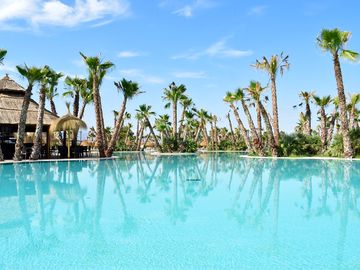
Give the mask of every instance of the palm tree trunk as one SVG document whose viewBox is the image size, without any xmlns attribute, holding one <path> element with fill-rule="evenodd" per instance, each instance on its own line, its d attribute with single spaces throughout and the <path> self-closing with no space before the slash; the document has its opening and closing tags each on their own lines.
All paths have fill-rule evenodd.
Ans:
<svg viewBox="0 0 360 270">
<path fill-rule="evenodd" d="M 327 147 L 327 136 L 326 119 L 326 115 L 324 107 L 322 106 L 320 109 L 320 113 L 321 123 L 320 122 L 321 129 L 321 138 L 322 148 L 322 152 L 325 152 Z"/>
<path fill-rule="evenodd" d="M 264 120 L 268 135 L 269 145 L 272 152 L 272 156 L 276 157 L 277 155 L 278 157 L 278 150 L 276 145 L 274 136 L 271 124 L 267 113 L 261 102 L 259 103 L 261 112 Z"/>
<path fill-rule="evenodd" d="M 333 137 L 333 133 L 334 131 L 336 118 L 337 108 L 335 107 L 333 112 L 331 116 L 329 128 L 328 133 L 327 140 L 327 144 L 330 145 L 331 145 L 331 142 Z"/>
<path fill-rule="evenodd" d="M 233 144 L 236 144 L 236 138 L 234 132 L 233 127 L 230 116 L 230 113 L 227 113 L 226 117 L 228 118 L 229 124 L 231 135 L 232 140 Z"/>
<path fill-rule="evenodd" d="M 275 76 L 271 76 L 271 80 L 272 98 L 272 105 L 273 119 L 273 123 L 274 135 L 275 145 L 278 146 L 279 142 L 279 135 L 280 137 L 279 130 L 278 109 L 277 101 L 277 97 L 276 80 Z"/>
<path fill-rule="evenodd" d="M 214 136 L 215 135 L 214 132 L 214 127 L 212 119 L 210 122 L 211 130 L 210 129 L 211 142 L 211 150 L 214 150 L 215 145 L 215 141 Z"/>
<path fill-rule="evenodd" d="M 174 102 L 173 105 L 173 131 L 172 134 L 173 132 L 172 136 L 176 139 L 174 140 L 177 140 L 177 102 Z"/>
<path fill-rule="evenodd" d="M 309 136 L 310 136 L 312 131 L 311 128 L 311 111 L 309 103 L 309 101 L 306 101 L 306 110 L 305 114 L 306 120 L 305 127 L 305 131 L 304 133 Z"/>
<path fill-rule="evenodd" d="M 209 143 L 207 131 L 206 126 L 206 124 L 204 124 L 202 129 L 204 138 L 205 140 L 206 145 L 208 148 Z"/>
<path fill-rule="evenodd" d="M 152 135 L 154 139 L 155 143 L 156 146 L 159 151 L 162 152 L 162 150 L 161 145 L 160 145 L 158 140 L 155 134 L 152 126 L 148 118 L 146 118 L 147 123 L 150 130 L 150 132 Z"/>
<path fill-rule="evenodd" d="M 197 142 L 200 134 L 201 128 L 199 127 L 201 126 L 197 127 L 197 129 L 195 133 L 195 142 Z"/>
<path fill-rule="evenodd" d="M 353 154 L 353 151 L 350 138 L 348 122 L 346 110 L 346 99 L 345 95 L 343 82 L 341 68 L 337 52 L 333 56 L 334 69 L 337 86 L 339 102 L 340 113 L 341 127 L 341 132 L 343 137 L 344 153 L 344 157 L 347 158 L 352 158 Z"/>
<path fill-rule="evenodd" d="M 79 108 L 80 96 L 78 90 L 75 94 L 74 98 L 73 109 L 73 115 L 76 117 L 78 117 L 79 113 Z"/>
<path fill-rule="evenodd" d="M 258 138 L 260 145 L 262 142 L 262 125 L 261 112 L 258 102 L 257 103 L 256 109 L 257 117 L 257 124 L 258 130 L 257 135 L 258 133 Z"/>
<path fill-rule="evenodd" d="M 49 101 L 50 101 L 51 112 L 56 115 L 57 115 L 56 107 L 54 102 L 52 97 Z"/>
<path fill-rule="evenodd" d="M 95 111 L 96 129 L 96 139 L 98 147 L 99 155 L 101 157 L 105 157 L 105 151 L 103 134 L 104 134 L 103 130 L 102 119 L 101 104 L 97 80 L 98 80 L 97 76 L 93 73 L 93 99 Z"/>
<path fill-rule="evenodd" d="M 261 115 L 260 118 L 260 130 L 259 128 L 260 133 L 258 133 L 257 132 L 248 107 L 243 99 L 241 101 L 243 109 L 248 121 L 250 129 L 254 147 L 257 154 L 261 156 L 264 156 L 263 145 L 262 146 L 261 133 Z M 259 115 L 258 117 L 258 126 L 259 124 Z"/>
<path fill-rule="evenodd" d="M 140 151 L 142 138 L 143 137 L 144 129 L 144 124 L 142 124 L 140 128 L 138 139 L 137 144 L 136 151 Z"/>
<path fill-rule="evenodd" d="M 124 141 L 126 147 L 128 139 L 130 131 L 131 128 L 129 123 L 125 137 L 125 140 Z"/>
<path fill-rule="evenodd" d="M 239 127 L 241 133 L 243 137 L 248 150 L 253 150 L 249 137 L 247 133 L 247 131 L 243 123 L 240 118 L 239 114 L 234 104 L 230 104 L 230 106 L 233 111 Z"/>
<path fill-rule="evenodd" d="M 45 93 L 46 89 L 43 85 L 40 91 L 39 102 L 38 112 L 37 123 L 35 133 L 34 143 L 31 154 L 30 159 L 36 160 L 40 158 L 41 158 L 41 143 L 43 126 L 43 122 L 45 106 L 45 102 L 46 98 Z"/>
<path fill-rule="evenodd" d="M 354 129 L 355 127 L 355 107 L 353 107 L 350 109 L 349 120 L 349 129 Z"/>
<path fill-rule="evenodd" d="M 181 115 L 180 124 L 178 132 L 179 136 L 181 136 L 183 128 L 184 128 L 184 124 L 183 123 L 185 118 L 185 114 L 186 108 L 184 107 Z"/>
<path fill-rule="evenodd" d="M 112 136 L 108 147 L 105 154 L 106 154 L 107 157 L 111 157 L 113 153 L 117 141 L 118 141 L 122 125 L 123 121 L 123 117 L 126 109 L 127 98 L 125 95 L 124 98 L 120 111 L 116 121 L 115 129 Z"/>
<path fill-rule="evenodd" d="M 22 156 L 21 155 L 24 145 L 24 140 L 26 125 L 28 107 L 29 107 L 32 90 L 33 85 L 29 85 L 25 92 L 25 94 L 23 100 L 22 108 L 18 125 L 16 145 L 15 146 L 15 151 L 13 159 L 16 161 L 18 161 L 22 160 Z"/>
<path fill-rule="evenodd" d="M 85 110 L 86 105 L 87 105 L 86 101 L 83 100 L 82 106 L 80 110 L 79 117 L 81 120 L 83 118 Z"/>
</svg>

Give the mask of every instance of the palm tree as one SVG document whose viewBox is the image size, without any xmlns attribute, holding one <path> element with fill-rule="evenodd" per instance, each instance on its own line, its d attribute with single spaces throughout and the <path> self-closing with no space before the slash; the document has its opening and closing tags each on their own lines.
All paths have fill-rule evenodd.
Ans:
<svg viewBox="0 0 360 270">
<path fill-rule="evenodd" d="M 25 65 L 24 67 L 20 66 L 16 66 L 18 71 L 28 82 L 28 84 L 23 100 L 22 108 L 18 125 L 17 137 L 16 142 L 14 155 L 13 159 L 16 161 L 22 160 L 22 152 L 24 144 L 25 131 L 26 125 L 27 115 L 28 109 L 30 102 L 32 91 L 34 84 L 41 80 L 42 76 L 43 76 L 42 69 L 35 67 L 29 67 Z"/>
<path fill-rule="evenodd" d="M 3 63 L 3 61 L 7 53 L 7 50 L 1 49 L 0 50 L 0 65 L 4 64 Z M 4 159 L 2 151 L 1 144 L 0 145 L 0 161 L 3 161 Z"/>
<path fill-rule="evenodd" d="M 203 135 L 207 148 L 209 144 L 208 135 L 208 134 L 206 126 L 207 122 L 211 120 L 211 116 L 210 115 L 206 110 L 202 109 L 198 110 L 194 109 L 194 111 L 199 119 L 200 125 L 199 124 L 199 129 L 200 133 L 202 131 L 203 133 Z M 194 140 L 197 141 L 197 139 Z"/>
<path fill-rule="evenodd" d="M 245 114 L 247 118 L 249 125 L 252 137 L 253 143 L 254 148 L 258 155 L 262 156 L 264 155 L 262 139 L 262 127 L 261 120 L 262 122 L 261 114 L 260 105 L 259 105 L 261 94 L 265 89 L 265 88 L 260 87 L 256 87 L 252 90 L 258 92 L 256 96 L 259 100 L 255 100 L 257 116 L 257 122 L 258 130 L 257 132 L 249 110 L 247 105 L 245 101 L 245 94 L 243 89 L 239 88 L 235 91 L 234 95 L 236 100 L 240 100 Z"/>
<path fill-rule="evenodd" d="M 118 82 L 114 82 L 114 84 L 119 92 L 122 92 L 123 96 L 123 100 L 122 105 L 120 109 L 119 114 L 117 118 L 115 128 L 114 126 L 114 131 L 112 136 L 108 147 L 106 151 L 106 155 L 107 157 L 111 157 L 113 153 L 117 141 L 118 141 L 123 121 L 124 114 L 126 109 L 127 101 L 132 99 L 133 98 L 137 95 L 143 93 L 142 91 L 141 93 L 138 83 L 127 80 L 124 77 L 122 80 Z"/>
<path fill-rule="evenodd" d="M 252 150 L 253 149 L 251 143 L 246 129 L 240 117 L 238 110 L 235 106 L 235 103 L 236 99 L 233 93 L 229 92 L 227 92 L 223 100 L 227 103 L 229 103 L 230 108 L 232 109 L 239 127 L 241 134 L 243 137 L 248 150 Z"/>
<path fill-rule="evenodd" d="M 253 66 L 258 69 L 266 71 L 270 77 L 272 93 L 272 111 L 273 115 L 272 116 L 273 120 L 274 136 L 276 146 L 278 146 L 280 133 L 279 130 L 278 109 L 277 102 L 277 95 L 276 78 L 279 72 L 282 76 L 285 69 L 289 69 L 290 65 L 288 61 L 289 56 L 282 53 L 281 52 L 280 56 L 276 54 L 272 56 L 269 61 L 264 55 L 262 61 L 257 60 Z"/>
<path fill-rule="evenodd" d="M 182 130 L 184 127 L 184 122 L 183 124 L 185 117 L 186 111 L 192 106 L 194 106 L 193 100 L 190 98 L 184 95 L 183 95 L 180 100 L 180 104 L 183 108 L 183 110 L 181 114 L 180 122 L 180 126 L 178 132 L 178 133 L 181 137 L 182 131 Z"/>
<path fill-rule="evenodd" d="M 229 123 L 230 133 L 231 131 L 231 136 L 233 144 L 236 144 L 236 139 L 233 128 L 232 122 L 230 117 L 230 113 L 229 111 L 226 115 L 227 118 Z"/>
<path fill-rule="evenodd" d="M 57 91 L 58 80 L 64 75 L 61 73 L 52 73 L 50 77 L 49 78 L 49 83 L 48 81 L 49 86 L 47 89 L 46 94 L 46 98 L 49 100 L 50 104 L 51 112 L 56 115 L 57 115 L 56 107 L 54 101 L 55 96 L 59 95 L 58 94 Z"/>
<path fill-rule="evenodd" d="M 79 116 L 80 98 L 80 93 L 86 90 L 83 89 L 87 89 L 87 85 L 88 83 L 86 79 L 82 79 L 77 77 L 72 78 L 68 76 L 65 79 L 65 83 L 68 87 L 67 91 L 63 93 L 63 97 L 69 96 L 74 99 L 73 102 L 73 114 L 76 118 L 77 117 Z"/>
<path fill-rule="evenodd" d="M 169 120 L 170 118 L 168 114 L 163 114 L 165 115 L 159 115 L 159 116 L 155 121 L 155 128 L 160 132 L 161 142 L 163 143 L 165 138 L 168 138 L 169 136 L 169 131 L 171 128 L 171 123 Z"/>
<path fill-rule="evenodd" d="M 272 156 L 277 156 L 278 154 L 278 147 L 275 141 L 273 130 L 268 114 L 266 110 L 261 101 L 260 94 L 261 96 L 262 91 L 262 87 L 260 83 L 255 81 L 251 81 L 249 86 L 247 90 L 251 96 L 257 103 L 261 112 L 267 131 L 268 139 L 270 148 L 272 152 Z"/>
<path fill-rule="evenodd" d="M 173 121 L 172 125 L 173 131 L 172 130 L 172 135 L 177 141 L 177 110 L 178 102 L 182 99 L 184 98 L 184 94 L 186 90 L 186 86 L 182 84 L 178 86 L 173 82 L 169 85 L 169 87 L 165 89 L 164 88 L 164 93 L 163 100 L 168 101 L 168 102 L 165 106 L 165 108 L 169 108 L 172 103 L 173 117 Z"/>
<path fill-rule="evenodd" d="M 155 134 L 152 126 L 149 120 L 149 117 L 156 114 L 151 110 L 151 106 L 144 104 L 143 104 L 139 106 L 139 107 L 136 111 L 142 116 L 145 121 L 146 125 L 149 127 L 151 135 L 152 135 L 156 146 L 159 150 L 161 153 L 162 151 L 162 149 Z"/>
<path fill-rule="evenodd" d="M 327 118 L 325 110 L 325 106 L 326 107 L 330 104 L 331 100 L 331 96 L 325 96 L 321 98 L 317 96 L 313 96 L 313 98 L 315 102 L 316 105 L 320 107 L 319 111 L 321 124 L 320 123 L 321 134 L 322 152 L 325 152 L 327 147 Z"/>
<path fill-rule="evenodd" d="M 355 129 L 356 126 L 355 123 L 356 108 L 359 103 L 360 105 L 360 94 L 354 94 L 350 96 L 349 111 L 349 129 Z"/>
<path fill-rule="evenodd" d="M 299 95 L 303 100 L 305 103 L 305 120 L 304 124 L 303 133 L 310 136 L 312 131 L 311 124 L 311 116 L 310 101 L 313 96 L 314 96 L 314 92 L 301 91 Z M 302 103 L 300 103 L 299 106 L 302 106 Z"/>
<path fill-rule="evenodd" d="M 307 119 L 304 113 L 302 111 L 299 116 L 299 121 L 296 126 L 295 128 L 295 132 L 299 133 L 303 133 L 306 134 L 305 131 L 307 128 Z"/>
<path fill-rule="evenodd" d="M 88 57 L 84 55 L 81 51 L 80 54 L 88 68 L 89 76 L 90 79 L 88 80 L 92 82 L 92 89 L 93 99 L 95 111 L 96 125 L 96 129 L 98 148 L 100 157 L 106 157 L 105 153 L 106 145 L 104 130 L 105 129 L 102 108 L 100 93 L 100 86 L 104 77 L 108 71 L 110 69 L 115 66 L 112 62 L 108 61 L 102 61 L 99 56 L 92 57 Z"/>
<path fill-rule="evenodd" d="M 353 51 L 345 49 L 346 44 L 350 38 L 351 34 L 350 32 L 342 31 L 336 28 L 331 30 L 327 29 L 323 29 L 317 39 L 318 44 L 321 49 L 325 51 L 329 51 L 332 55 L 333 60 L 334 70 L 338 93 L 340 113 L 341 128 L 341 132 L 343 137 L 344 155 L 347 158 L 352 158 L 353 154 L 353 150 L 350 138 L 348 121 L 347 116 L 346 104 L 346 100 L 342 75 L 341 67 L 339 57 L 342 57 L 354 61 L 358 58 L 359 54 Z"/>
<path fill-rule="evenodd" d="M 333 102 L 334 107 L 333 111 L 330 117 L 329 124 L 329 126 L 327 140 L 328 145 L 330 145 L 333 137 L 334 127 L 335 129 L 335 124 L 338 118 L 338 103 L 339 105 L 338 99 L 339 101 L 338 97 L 336 97 L 332 99 L 332 104 Z"/>
<path fill-rule="evenodd" d="M 31 154 L 30 159 L 36 160 L 41 157 L 41 143 L 43 127 L 43 121 L 45 108 L 46 96 L 50 88 L 52 88 L 56 81 L 63 76 L 62 73 L 57 73 L 53 70 L 47 66 L 44 66 L 42 70 L 42 77 L 40 81 L 41 85 L 40 87 L 39 100 L 38 113 L 36 129 L 35 130 L 34 143 Z"/>
<path fill-rule="evenodd" d="M 116 125 L 117 120 L 119 113 L 119 111 L 113 110 L 112 113 L 113 111 L 114 121 L 114 128 Z"/>
<path fill-rule="evenodd" d="M 82 100 L 82 103 L 81 108 L 79 114 L 79 118 L 82 119 L 84 115 L 86 106 L 90 103 L 93 102 L 93 94 L 92 87 L 89 80 L 87 80 L 87 87 L 84 87 L 80 88 L 80 96 Z"/>
</svg>

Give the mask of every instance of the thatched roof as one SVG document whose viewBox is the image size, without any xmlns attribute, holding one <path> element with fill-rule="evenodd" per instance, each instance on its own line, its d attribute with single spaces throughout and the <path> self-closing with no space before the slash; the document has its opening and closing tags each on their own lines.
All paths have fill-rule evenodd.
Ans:
<svg viewBox="0 0 360 270">
<path fill-rule="evenodd" d="M 0 80 L 0 124 L 18 124 L 20 117 L 21 110 L 23 101 L 23 97 L 25 92 L 24 88 L 18 84 L 7 75 Z M 26 124 L 31 125 L 36 125 L 37 119 L 38 103 L 31 99 L 28 111 Z M 44 120 L 44 125 L 50 125 L 52 121 L 58 118 L 58 117 L 49 111 L 45 109 Z"/>
<path fill-rule="evenodd" d="M 3 92 L 10 92 L 22 94 L 25 90 L 22 86 L 17 83 L 6 74 L 0 81 L 0 93 Z"/>
</svg>

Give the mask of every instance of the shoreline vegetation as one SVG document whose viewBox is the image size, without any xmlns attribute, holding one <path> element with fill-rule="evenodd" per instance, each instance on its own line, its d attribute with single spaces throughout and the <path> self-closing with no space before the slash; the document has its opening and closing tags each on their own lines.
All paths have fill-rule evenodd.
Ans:
<svg viewBox="0 0 360 270">
<path fill-rule="evenodd" d="M 103 107 L 101 99 L 101 89 L 103 78 L 115 66 L 111 61 L 105 61 L 98 56 L 87 56 L 80 51 L 80 55 L 88 70 L 88 78 L 65 77 L 66 91 L 62 94 L 72 100 L 73 116 L 83 119 L 88 104 L 93 103 L 96 123 L 88 132 L 88 140 L 96 144 L 100 158 L 113 156 L 114 151 L 140 151 L 150 147 L 161 153 L 193 153 L 201 149 L 213 151 L 247 151 L 250 156 L 269 157 L 340 157 L 349 158 L 360 157 L 360 112 L 358 108 L 360 101 L 360 93 L 351 94 L 345 91 L 340 61 L 342 58 L 357 62 L 359 53 L 345 49 L 352 33 L 336 29 L 322 29 L 316 40 L 320 49 L 331 54 L 338 95 L 332 97 L 331 95 L 319 96 L 313 91 L 302 90 L 299 94 L 300 102 L 292 107 L 302 111 L 293 133 L 287 134 L 281 131 L 278 109 L 278 95 L 282 94 L 277 89 L 277 81 L 290 67 L 289 55 L 282 53 L 256 60 L 251 67 L 264 71 L 268 76 L 267 85 L 253 79 L 246 87 L 240 87 L 233 91 L 226 92 L 223 101 L 230 108 L 226 116 L 228 127 L 219 127 L 218 122 L 219 116 L 197 107 L 192 99 L 187 93 L 187 87 L 183 84 L 178 85 L 173 82 L 163 90 L 164 107 L 171 110 L 171 114 L 157 115 L 148 104 L 141 104 L 133 117 L 126 109 L 128 103 L 143 93 L 138 83 L 124 78 L 114 84 L 115 88 L 122 96 L 118 111 L 113 110 L 114 120 L 113 127 L 106 127 L 103 114 Z M 28 81 L 17 133 L 14 160 L 20 161 L 24 143 L 26 118 L 29 101 L 35 87 L 39 85 L 38 123 L 36 128 L 34 144 L 30 158 L 37 161 L 41 145 L 41 134 L 45 100 L 49 101 L 52 113 L 57 114 L 54 99 L 58 94 L 57 89 L 58 81 L 63 75 L 46 66 L 40 67 L 16 66 L 18 72 Z M 4 60 L 7 50 L 0 49 L 0 64 Z M 77 144 L 77 132 L 73 132 L 72 145 Z M 4 159 L 0 146 L 0 160 Z M 135 119 L 136 125 L 132 126 L 131 119 Z M 271 102 L 271 110 L 266 109 Z M 314 117 L 314 109 L 318 117 Z M 270 96 L 265 95 L 269 92 Z"/>
</svg>

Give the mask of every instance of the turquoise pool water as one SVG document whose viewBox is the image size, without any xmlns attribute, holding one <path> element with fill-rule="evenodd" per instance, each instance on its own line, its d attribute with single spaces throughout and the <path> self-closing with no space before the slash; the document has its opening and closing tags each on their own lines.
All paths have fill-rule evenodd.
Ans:
<svg viewBox="0 0 360 270">
<path fill-rule="evenodd" d="M 51 162 L 0 165 L 0 269 L 252 269 L 360 269 L 360 162 L 328 160 L 281 160 L 241 158 L 238 154 L 221 153 L 193 156 L 161 157 L 147 156 L 140 154 L 121 154 L 118 159 L 97 161 Z"/>
</svg>

